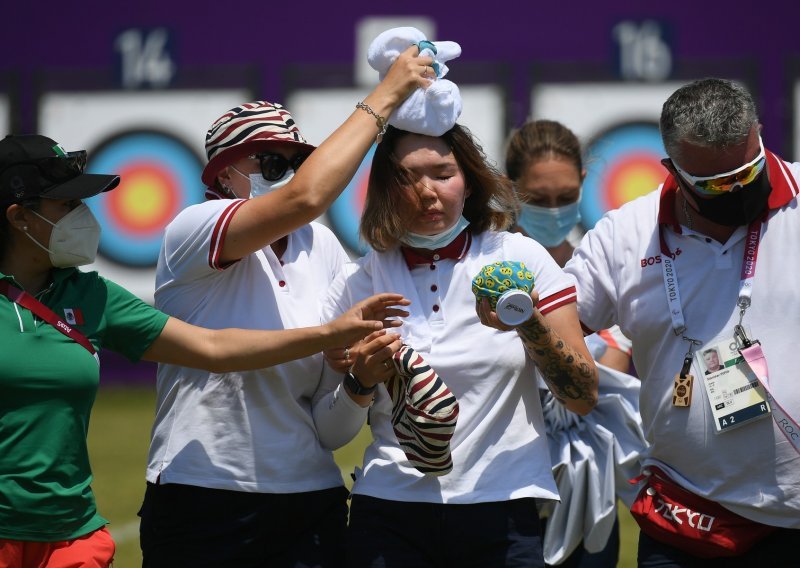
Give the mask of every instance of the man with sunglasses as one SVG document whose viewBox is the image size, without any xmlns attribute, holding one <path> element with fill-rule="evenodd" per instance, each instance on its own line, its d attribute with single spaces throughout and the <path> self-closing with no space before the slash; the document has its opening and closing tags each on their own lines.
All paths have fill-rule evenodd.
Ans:
<svg viewBox="0 0 800 568">
<path fill-rule="evenodd" d="M 577 278 L 579 315 L 587 331 L 617 325 L 633 341 L 633 362 L 642 380 L 640 413 L 650 447 L 643 461 L 642 493 L 632 509 L 640 525 L 639 566 L 794 566 L 794 543 L 800 536 L 800 397 L 794 360 L 800 321 L 800 297 L 795 276 L 800 274 L 800 209 L 797 202 L 800 163 L 788 163 L 764 147 L 753 98 L 742 86 L 728 80 L 704 79 L 680 87 L 663 105 L 659 127 L 668 156 L 663 162 L 668 176 L 657 190 L 608 213 L 586 236 L 565 269 Z M 727 363 L 723 371 L 706 376 L 702 353 L 715 348 Z M 694 495 L 676 498 L 675 485 Z M 653 476 L 672 481 L 660 487 Z"/>
<path fill-rule="evenodd" d="M 141 542 L 145 567 L 188 566 L 192 567 L 343 566 L 348 493 L 330 450 L 321 447 L 311 411 L 324 364 L 320 354 L 247 373 L 211 374 L 173 365 L 158 366 L 158 402 L 146 475 L 148 484 L 141 512 Z M 157 267 L 155 302 L 165 312 L 211 328 L 287 329 L 314 326 L 320 323 L 319 304 L 334 276 L 349 257 L 330 230 L 314 222 L 344 189 L 385 124 L 385 119 L 415 89 L 430 84 L 423 76 L 431 57 L 419 57 L 417 46 L 403 52 L 380 84 L 360 103 L 346 122 L 316 149 L 306 141 L 289 111 L 279 104 L 261 101 L 243 104 L 226 112 L 210 126 L 206 136 L 207 164 L 202 174 L 208 200 L 183 211 L 168 225 Z M 332 412 L 357 404 L 346 395 L 338 397 Z M 386 332 L 389 341 L 399 336 Z"/>
</svg>

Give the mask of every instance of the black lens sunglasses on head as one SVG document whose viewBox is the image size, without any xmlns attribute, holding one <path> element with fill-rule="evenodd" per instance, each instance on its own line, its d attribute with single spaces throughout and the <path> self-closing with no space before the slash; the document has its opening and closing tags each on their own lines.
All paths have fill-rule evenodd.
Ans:
<svg viewBox="0 0 800 568">
<path fill-rule="evenodd" d="M 281 179 L 290 166 L 296 172 L 308 157 L 310 153 L 299 153 L 289 159 L 280 154 L 274 153 L 263 153 L 249 156 L 249 158 L 259 160 L 260 170 L 263 178 L 269 181 L 276 181 Z"/>
</svg>

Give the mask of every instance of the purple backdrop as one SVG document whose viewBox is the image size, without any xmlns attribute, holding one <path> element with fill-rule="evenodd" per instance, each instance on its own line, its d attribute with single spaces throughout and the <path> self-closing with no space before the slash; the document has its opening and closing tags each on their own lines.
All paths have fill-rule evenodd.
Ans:
<svg viewBox="0 0 800 568">
<path fill-rule="evenodd" d="M 677 63 L 695 59 L 755 59 L 759 69 L 758 88 L 766 142 L 775 149 L 784 146 L 791 111 L 787 96 L 786 68 L 791 58 L 800 54 L 797 32 L 800 3 L 787 0 L 733 3 L 721 0 L 676 0 L 661 3 L 619 0 L 563 2 L 501 2 L 496 4 L 447 0 L 426 4 L 422 14 L 415 4 L 318 1 L 271 3 L 203 2 L 183 0 L 112 3 L 90 0 L 74 5 L 50 2 L 9 2 L 4 8 L 3 54 L 0 69 L 19 72 L 23 130 L 36 126 L 32 101 L 34 73 L 56 68 L 112 68 L 115 62 L 114 39 L 120 31 L 130 27 L 150 28 L 164 26 L 173 31 L 179 66 L 208 66 L 254 64 L 261 70 L 263 97 L 280 99 L 282 95 L 281 73 L 292 63 L 322 63 L 349 64 L 354 60 L 354 23 L 368 15 L 426 15 L 435 20 L 440 38 L 456 40 L 463 46 L 462 60 L 513 63 L 516 107 L 514 122 L 521 122 L 527 114 L 526 89 L 531 61 L 592 61 L 613 67 L 614 45 L 611 29 L 620 19 L 642 20 L 650 18 L 666 23 L 672 29 L 672 44 Z M 488 11 L 490 4 L 502 9 Z"/>
<path fill-rule="evenodd" d="M 797 67 L 800 44 L 797 39 L 800 3 L 788 0 L 766 0 L 759 2 L 676 0 L 661 3 L 619 0 L 564 2 L 470 2 L 447 0 L 427 4 L 423 14 L 411 4 L 319 1 L 272 3 L 203 2 L 183 0 L 120 3 L 89 0 L 75 4 L 59 2 L 10 2 L 4 6 L 3 56 L 0 60 L 0 85 L 10 92 L 17 112 L 11 128 L 24 133 L 36 130 L 35 96 L 44 79 L 73 69 L 113 78 L 119 55 L 113 44 L 119 33 L 128 28 L 168 28 L 178 71 L 212 74 L 214 68 L 241 67 L 256 69 L 260 96 L 273 100 L 284 99 L 287 73 L 295 65 L 349 66 L 354 59 L 356 23 L 365 16 L 427 15 L 436 22 L 438 39 L 459 41 L 463 49 L 461 61 L 505 65 L 510 69 L 512 90 L 507 119 L 516 126 L 529 115 L 530 74 L 535 64 L 584 63 L 607 69 L 609 76 L 614 73 L 617 44 L 613 41 L 613 28 L 619 21 L 653 19 L 664 25 L 677 72 L 700 61 L 719 61 L 727 69 L 740 62 L 754 70 L 753 84 L 764 127 L 765 144 L 785 154 L 790 154 L 791 105 L 789 70 Z M 113 375 L 128 380 L 135 376 L 152 381 L 153 365 L 125 367 L 116 356 L 106 355 L 105 362 L 118 371 Z"/>
</svg>

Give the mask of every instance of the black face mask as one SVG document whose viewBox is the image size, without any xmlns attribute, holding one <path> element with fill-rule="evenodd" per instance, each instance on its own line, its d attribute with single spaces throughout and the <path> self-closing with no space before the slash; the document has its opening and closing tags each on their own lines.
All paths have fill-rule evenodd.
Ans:
<svg viewBox="0 0 800 568">
<path fill-rule="evenodd" d="M 749 184 L 732 193 L 728 193 L 709 199 L 702 199 L 692 192 L 697 211 L 705 218 L 720 225 L 731 226 L 748 225 L 757 218 L 765 211 L 772 188 L 765 167 L 758 177 Z"/>
</svg>

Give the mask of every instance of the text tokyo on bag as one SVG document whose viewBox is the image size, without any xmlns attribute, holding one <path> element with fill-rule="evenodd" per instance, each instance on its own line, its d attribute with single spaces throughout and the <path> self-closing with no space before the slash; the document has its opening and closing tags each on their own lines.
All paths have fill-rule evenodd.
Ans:
<svg viewBox="0 0 800 568">
<path fill-rule="evenodd" d="M 647 466 L 642 475 L 630 481 L 634 483 L 646 480 L 631 508 L 631 513 L 643 532 L 654 539 L 699 557 L 707 558 L 739 556 L 776 529 L 744 518 L 715 503 L 682 488 L 657 467 Z"/>
</svg>

